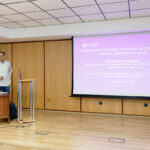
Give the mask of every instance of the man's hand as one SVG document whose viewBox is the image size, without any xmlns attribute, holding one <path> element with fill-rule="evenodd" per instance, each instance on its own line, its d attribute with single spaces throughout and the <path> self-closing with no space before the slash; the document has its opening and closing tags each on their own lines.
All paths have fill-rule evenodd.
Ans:
<svg viewBox="0 0 150 150">
<path fill-rule="evenodd" d="M 0 80 L 3 80 L 3 76 L 0 76 Z"/>
</svg>

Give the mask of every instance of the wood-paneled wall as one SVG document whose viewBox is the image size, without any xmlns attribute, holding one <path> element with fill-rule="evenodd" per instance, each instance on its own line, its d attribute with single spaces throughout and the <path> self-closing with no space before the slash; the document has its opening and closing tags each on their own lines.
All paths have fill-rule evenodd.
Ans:
<svg viewBox="0 0 150 150">
<path fill-rule="evenodd" d="M 80 111 L 80 102 L 79 98 L 72 98 L 68 97 L 71 95 L 71 88 L 72 82 L 71 84 L 72 78 L 72 42 L 71 40 L 68 40 L 64 41 L 54 41 L 46 42 L 45 45 L 45 92 L 45 108 L 48 109 L 61 110 Z"/>
<path fill-rule="evenodd" d="M 150 100 L 137 100 L 127 99 L 123 101 L 123 114 L 138 115 L 142 115 L 146 116 L 146 115 L 150 116 Z"/>
<path fill-rule="evenodd" d="M 85 112 L 92 112 L 107 113 L 111 113 L 122 114 L 122 100 L 120 99 L 110 99 L 106 98 L 108 99 L 104 98 L 82 98 L 82 111 Z"/>
<path fill-rule="evenodd" d="M 22 78 L 23 79 L 35 79 L 35 108 L 42 109 L 44 109 L 44 43 L 42 42 L 30 42 L 26 43 L 16 43 L 12 45 L 13 47 L 13 68 L 14 72 L 13 77 L 13 99 L 16 104 L 17 102 L 17 82 L 19 79 L 19 69 L 21 70 Z M 29 106 L 29 93 L 28 95 L 29 87 L 26 83 L 23 87 L 23 106 L 24 108 L 28 108 Z"/>
<path fill-rule="evenodd" d="M 4 50 L 6 53 L 6 59 L 12 63 L 13 69 L 13 76 L 12 81 L 13 85 L 13 89 L 11 89 L 11 98 L 13 96 L 13 101 L 17 104 L 17 80 L 19 80 L 19 68 L 22 74 L 22 79 L 35 79 L 35 108 L 42 109 L 60 110 L 75 111 L 91 112 L 108 113 L 124 114 L 137 115 L 145 115 L 150 116 L 150 111 L 149 109 L 150 105 L 150 101 L 146 100 L 130 100 L 112 99 L 90 98 L 82 98 L 80 101 L 80 98 L 73 98 L 69 97 L 71 93 L 72 79 L 72 40 L 63 40 L 59 41 L 35 42 L 20 43 L 4 44 L 0 44 L 0 50 Z M 27 96 L 29 91 L 28 86 L 25 84 L 23 88 L 25 89 L 23 93 L 23 107 L 28 109 L 29 105 L 29 97 Z"/>
</svg>

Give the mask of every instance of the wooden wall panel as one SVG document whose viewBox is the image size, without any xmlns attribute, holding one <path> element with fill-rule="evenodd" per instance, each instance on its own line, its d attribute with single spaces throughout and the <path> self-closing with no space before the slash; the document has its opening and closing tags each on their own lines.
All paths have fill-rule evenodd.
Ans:
<svg viewBox="0 0 150 150">
<path fill-rule="evenodd" d="M 124 100 L 123 103 L 123 112 L 124 114 L 139 115 L 145 115 L 150 116 L 150 100 L 131 100 L 127 99 L 129 100 Z"/>
<path fill-rule="evenodd" d="M 111 113 L 122 114 L 122 100 L 120 99 L 109 99 L 93 98 L 82 98 L 82 111 L 85 112 L 94 112 L 107 113 Z"/>
<path fill-rule="evenodd" d="M 11 44 L 0 44 L 0 50 L 4 51 L 6 53 L 5 60 L 9 61 L 11 64 L 12 66 L 12 55 Z M 10 101 L 12 101 L 12 81 L 11 79 L 10 93 Z"/>
<path fill-rule="evenodd" d="M 11 48 L 11 44 L 0 44 L 0 50 L 4 51 L 6 54 L 5 59 L 10 62 L 12 61 L 11 57 L 12 58 Z"/>
<path fill-rule="evenodd" d="M 17 101 L 17 82 L 19 79 L 19 68 L 21 71 L 22 75 L 22 79 L 35 79 L 35 108 L 44 109 L 44 43 L 42 42 L 30 42 L 26 43 L 17 43 L 13 44 L 13 68 L 14 72 L 13 79 L 13 98 L 16 103 Z M 28 92 L 29 90 L 27 84 L 26 84 L 22 87 L 24 88 L 23 97 L 23 106 L 24 108 L 28 108 L 29 106 L 29 101 Z"/>
<path fill-rule="evenodd" d="M 72 98 L 68 97 L 71 95 L 72 77 L 72 41 L 70 40 L 65 40 L 63 41 L 54 41 L 46 42 L 45 45 L 45 107 L 46 109 L 63 110 L 76 111 L 80 111 L 80 102 L 79 98 Z"/>
</svg>

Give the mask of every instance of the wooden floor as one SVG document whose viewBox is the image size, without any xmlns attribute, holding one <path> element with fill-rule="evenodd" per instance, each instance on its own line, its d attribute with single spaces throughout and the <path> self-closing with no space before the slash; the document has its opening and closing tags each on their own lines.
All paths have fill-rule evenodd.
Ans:
<svg viewBox="0 0 150 150">
<path fill-rule="evenodd" d="M 68 112 L 46 111 L 35 111 L 36 118 L 36 122 L 32 124 L 24 124 L 25 128 L 15 128 L 18 124 L 17 120 L 12 121 L 9 125 L 5 122 L 0 121 L 0 150 L 150 150 L 150 117 L 140 117 L 128 116 L 108 115 L 84 113 Z M 47 135 L 43 135 L 35 134 L 36 131 L 46 131 L 51 132 Z M 110 142 L 108 138 L 116 138 L 114 142 Z M 122 144 L 120 138 L 126 140 Z M 26 109 L 24 113 L 28 113 Z"/>
</svg>

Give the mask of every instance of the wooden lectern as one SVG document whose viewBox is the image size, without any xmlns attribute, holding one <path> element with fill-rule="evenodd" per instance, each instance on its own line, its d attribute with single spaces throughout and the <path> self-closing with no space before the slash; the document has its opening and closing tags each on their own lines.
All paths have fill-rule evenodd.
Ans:
<svg viewBox="0 0 150 150">
<path fill-rule="evenodd" d="M 7 94 L 3 94 L 1 95 L 0 96 L 0 119 L 7 119 L 8 123 L 10 122 L 9 115 L 10 115 L 9 112 L 9 95 Z"/>
<path fill-rule="evenodd" d="M 34 120 L 34 80 L 32 79 L 28 79 L 24 80 L 19 80 L 17 84 L 17 89 L 18 105 L 18 119 L 19 123 L 28 122 L 33 122 Z M 30 119 L 27 121 L 23 121 L 22 114 L 22 90 L 23 92 L 22 84 L 25 84 L 23 83 L 28 83 L 29 85 L 29 93 L 30 109 Z"/>
</svg>

